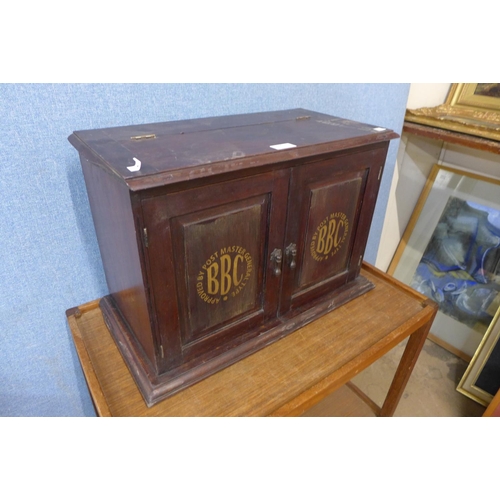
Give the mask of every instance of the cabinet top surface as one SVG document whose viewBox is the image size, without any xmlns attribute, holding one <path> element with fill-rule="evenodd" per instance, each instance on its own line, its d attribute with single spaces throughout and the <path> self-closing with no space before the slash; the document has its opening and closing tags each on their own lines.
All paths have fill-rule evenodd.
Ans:
<svg viewBox="0 0 500 500">
<path fill-rule="evenodd" d="M 297 159 L 390 140 L 399 136 L 388 129 L 298 108 L 289 110 L 204 118 L 187 120 L 107 128 L 74 132 L 68 139 L 84 158 L 112 172 L 123 180 L 133 189 L 152 187 L 237 170 Z"/>
</svg>

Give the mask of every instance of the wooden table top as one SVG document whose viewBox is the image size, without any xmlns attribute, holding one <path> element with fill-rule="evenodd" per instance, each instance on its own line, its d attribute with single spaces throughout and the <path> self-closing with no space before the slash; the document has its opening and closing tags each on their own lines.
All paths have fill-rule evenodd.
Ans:
<svg viewBox="0 0 500 500">
<path fill-rule="evenodd" d="M 428 322 L 433 316 L 436 306 L 425 297 L 371 266 L 363 264 L 362 274 L 375 284 L 375 289 L 359 297 L 233 365 L 151 407 L 147 407 L 116 345 L 103 320 L 97 300 L 83 305 L 68 312 L 68 320 L 83 370 L 98 413 L 102 416 L 268 416 L 299 415 L 347 382 L 358 373 Z"/>
</svg>

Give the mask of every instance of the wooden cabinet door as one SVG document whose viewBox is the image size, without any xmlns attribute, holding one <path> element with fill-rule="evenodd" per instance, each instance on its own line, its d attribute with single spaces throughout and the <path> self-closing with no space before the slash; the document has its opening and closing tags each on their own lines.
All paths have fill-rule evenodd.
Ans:
<svg viewBox="0 0 500 500">
<path fill-rule="evenodd" d="M 339 287 L 357 276 L 366 242 L 378 189 L 378 184 L 385 158 L 387 146 L 339 155 L 332 159 L 296 167 L 292 172 L 288 218 L 285 246 L 283 285 L 280 308 L 281 315 L 310 302 Z"/>
<path fill-rule="evenodd" d="M 286 216 L 289 171 L 282 170 L 155 196 L 143 199 L 142 210 L 148 241 L 145 251 L 149 275 L 152 285 L 152 306 L 158 319 L 156 327 L 163 357 L 160 363 L 166 369 L 198 359 L 202 356 L 214 356 L 259 333 L 259 327 L 277 316 L 279 292 L 281 276 L 274 272 L 274 263 L 270 260 L 273 249 L 282 249 Z"/>
</svg>

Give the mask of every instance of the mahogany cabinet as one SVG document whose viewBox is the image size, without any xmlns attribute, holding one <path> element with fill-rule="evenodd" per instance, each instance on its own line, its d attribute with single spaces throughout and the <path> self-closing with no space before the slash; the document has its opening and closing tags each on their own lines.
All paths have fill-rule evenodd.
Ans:
<svg viewBox="0 0 500 500">
<path fill-rule="evenodd" d="M 275 341 L 316 318 L 371 289 L 373 285 L 359 274 L 389 142 L 398 135 L 392 131 L 302 109 L 290 110 L 73 132 L 69 139 L 80 156 L 109 291 L 100 303 L 105 321 L 149 406 Z"/>
</svg>

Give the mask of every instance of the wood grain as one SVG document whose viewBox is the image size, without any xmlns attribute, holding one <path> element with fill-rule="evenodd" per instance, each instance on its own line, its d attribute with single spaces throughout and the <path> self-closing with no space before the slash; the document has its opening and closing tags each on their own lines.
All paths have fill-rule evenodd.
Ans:
<svg viewBox="0 0 500 500">
<path fill-rule="evenodd" d="M 145 124 L 74 132 L 67 140 L 84 156 L 126 183 L 132 191 L 151 188 L 224 173 L 230 170 L 234 172 L 290 160 L 295 160 L 391 140 L 399 136 L 392 131 L 300 108 L 289 110 L 205 118 L 153 124 Z M 142 161 L 142 166 L 139 172 L 130 172 L 126 167 L 132 164 L 134 156 Z M 270 146 L 283 143 L 291 143 L 296 146 L 290 149 L 274 150 Z M 154 134 L 155 139 L 137 140 L 132 137 Z"/>
<path fill-rule="evenodd" d="M 300 415 L 347 382 L 363 369 L 410 335 L 417 333 L 413 346 L 400 367 L 401 372 L 389 400 L 391 407 L 397 405 L 398 394 L 404 387 L 419 352 L 421 341 L 436 312 L 436 306 L 421 295 L 370 266 L 364 264 L 362 274 L 375 284 L 375 289 L 369 292 L 250 356 L 196 384 L 149 408 L 147 407 L 104 322 L 100 311 L 96 304 L 68 311 L 68 319 L 80 359 L 98 414 L 118 416 L 233 416 Z"/>
<path fill-rule="evenodd" d="M 438 140 L 452 144 L 457 144 L 479 150 L 488 151 L 496 154 L 500 154 L 500 142 L 493 140 L 471 135 L 426 125 L 413 123 L 408 121 L 404 122 L 403 132 L 409 133 L 420 136 Z"/>
<path fill-rule="evenodd" d="M 73 132 L 69 139 L 79 152 L 110 295 L 100 302 L 101 312 L 149 407 L 254 352 L 373 288 L 371 284 L 359 275 L 389 142 L 398 135 L 386 129 L 300 109 Z M 132 162 L 140 163 L 140 168 L 129 170 Z M 295 250 L 296 261 L 286 256 Z"/>
<path fill-rule="evenodd" d="M 306 411 L 302 416 L 305 417 L 372 417 L 376 416 L 380 413 L 380 409 L 370 400 L 353 384 L 349 382 L 334 392 Z"/>
</svg>

